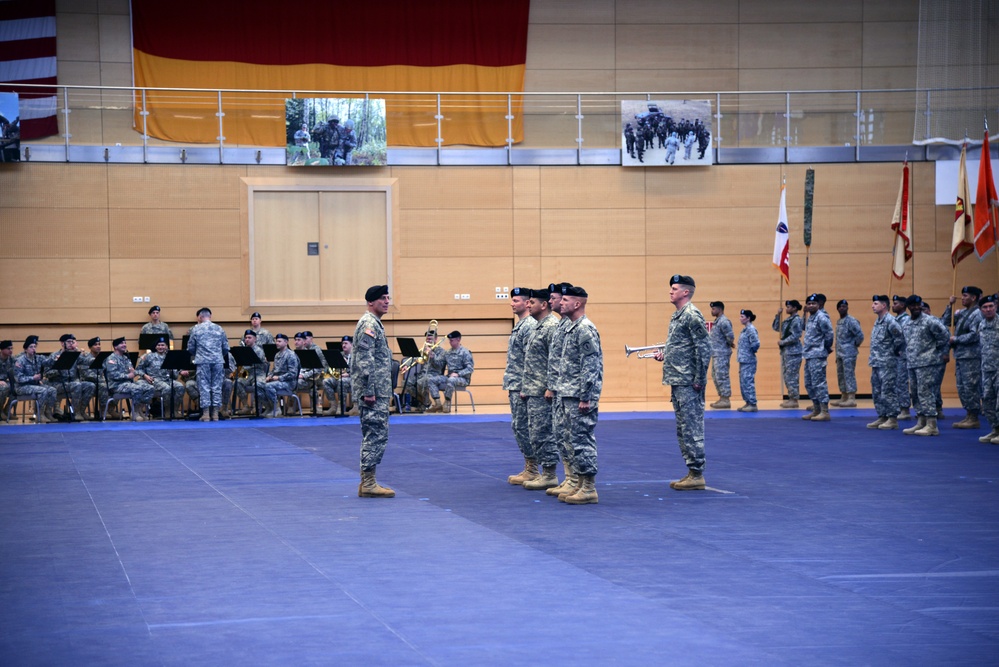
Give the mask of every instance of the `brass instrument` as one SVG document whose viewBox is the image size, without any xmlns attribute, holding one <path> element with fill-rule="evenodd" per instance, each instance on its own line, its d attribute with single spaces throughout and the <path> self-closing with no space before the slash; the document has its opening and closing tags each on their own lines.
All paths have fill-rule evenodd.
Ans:
<svg viewBox="0 0 999 667">
<path fill-rule="evenodd" d="M 421 365 L 426 363 L 432 350 L 440 346 L 440 340 L 428 348 L 426 341 L 421 349 L 421 353 L 419 357 L 408 357 L 402 360 L 400 367 L 400 374 L 403 375 L 414 365 L 419 364 Z M 435 318 L 429 321 L 427 332 L 424 337 L 431 335 L 437 338 L 438 322 Z"/>
<path fill-rule="evenodd" d="M 665 350 L 665 343 L 659 343 L 659 344 L 640 347 L 635 347 L 625 346 L 626 357 L 630 357 L 631 354 L 638 352 L 638 358 L 652 358 L 655 356 L 655 352 L 643 353 L 644 351 L 651 350 Z"/>
<path fill-rule="evenodd" d="M 327 379 L 331 378 L 336 380 L 340 380 L 342 373 L 344 369 L 333 369 L 328 367 L 322 374 L 322 378 Z"/>
</svg>

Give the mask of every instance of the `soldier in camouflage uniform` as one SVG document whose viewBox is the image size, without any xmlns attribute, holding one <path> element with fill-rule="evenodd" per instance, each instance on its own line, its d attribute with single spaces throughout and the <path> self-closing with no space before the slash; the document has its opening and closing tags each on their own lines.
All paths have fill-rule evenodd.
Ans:
<svg viewBox="0 0 999 667">
<path fill-rule="evenodd" d="M 846 299 L 842 299 L 837 304 L 837 310 L 840 317 L 835 328 L 835 357 L 838 386 L 841 396 L 840 400 L 831 402 L 831 404 L 840 407 L 856 407 L 857 382 L 856 377 L 856 362 L 858 355 L 858 349 L 865 339 L 861 326 L 857 319 L 848 314 L 849 305 Z"/>
<path fill-rule="evenodd" d="M 780 339 L 777 344 L 780 349 L 782 378 L 788 393 L 788 398 L 780 404 L 780 408 L 799 408 L 798 402 L 800 394 L 800 370 L 802 359 L 802 349 L 801 338 L 803 330 L 803 321 L 798 313 L 801 309 L 801 304 L 796 300 L 786 300 L 785 305 L 785 311 L 788 316 L 781 324 L 778 315 L 773 322 L 773 329 L 780 332 Z"/>
<path fill-rule="evenodd" d="M 168 324 L 160 320 L 160 308 L 157 304 L 149 309 L 148 313 L 150 317 L 150 322 L 144 324 L 140 331 L 140 334 L 162 334 L 167 336 L 170 340 L 174 339 L 173 333 Z"/>
<path fill-rule="evenodd" d="M 82 354 L 69 370 L 48 370 L 45 374 L 48 384 L 56 389 L 56 405 L 63 398 L 69 399 L 74 421 L 84 421 L 84 413 L 95 393 L 95 385 L 79 379 L 79 369 L 81 365 Z M 60 338 L 61 348 L 49 356 L 45 362 L 45 366 L 51 369 L 64 352 L 68 351 L 73 352 L 77 351 L 77 340 L 72 334 L 63 334 Z"/>
<path fill-rule="evenodd" d="M 249 395 L 254 395 L 254 408 L 259 416 L 270 417 L 273 411 L 276 398 L 273 388 L 268 387 L 266 380 L 269 368 L 264 351 L 256 341 L 256 336 L 252 329 L 245 329 L 242 346 L 251 348 L 260 362 L 250 368 L 245 368 L 248 377 L 241 377 L 236 380 L 236 390 L 238 398 L 245 405 L 249 405 Z M 253 411 L 247 407 L 239 414 L 249 414 Z"/>
<path fill-rule="evenodd" d="M 740 313 L 740 321 L 744 328 L 740 334 L 737 351 L 737 360 L 739 367 L 740 389 L 744 404 L 738 411 L 743 412 L 758 412 L 755 384 L 755 376 L 757 368 L 757 352 L 761 346 L 757 330 L 753 324 L 757 316 L 751 310 L 743 309 Z"/>
<path fill-rule="evenodd" d="M 298 382 L 296 389 L 296 393 L 307 393 L 311 401 L 317 408 L 321 402 L 321 398 L 319 393 L 321 389 L 321 382 L 323 373 L 322 369 L 304 368 L 300 367 Z M 312 348 L 309 342 L 311 332 L 304 332 L 299 332 L 294 335 L 294 344 L 295 350 L 310 350 Z"/>
<path fill-rule="evenodd" d="M 38 423 L 47 423 L 55 421 L 53 411 L 56 399 L 56 390 L 50 386 L 43 385 L 44 371 L 44 360 L 36 353 L 39 336 L 29 335 L 23 345 L 23 352 L 15 358 L 13 366 L 14 395 L 19 398 L 30 398 L 35 400 Z"/>
<path fill-rule="evenodd" d="M 443 407 L 440 401 L 439 389 L 447 383 L 444 375 L 446 364 L 445 350 L 438 343 L 436 331 L 428 330 L 425 335 L 425 344 L 421 351 L 426 357 L 424 364 L 418 364 L 411 377 L 415 383 L 415 392 L 414 396 L 418 411 L 429 407 L 428 412 L 443 412 Z"/>
<path fill-rule="evenodd" d="M 97 409 L 98 413 L 103 409 L 107 402 L 108 396 L 107 385 L 100 370 L 90 368 L 101 351 L 101 337 L 93 337 L 87 341 L 88 350 L 82 353 L 75 367 L 80 381 L 91 383 L 94 387 L 97 398 Z"/>
<path fill-rule="evenodd" d="M 877 319 L 872 329 L 868 364 L 871 368 L 871 383 L 874 406 L 878 416 L 875 421 L 867 424 L 867 429 L 894 430 L 898 428 L 897 415 L 899 411 L 898 386 L 896 375 L 898 371 L 898 354 L 905 349 L 904 332 L 890 311 L 890 301 L 888 295 L 875 295 L 872 300 L 872 310 Z"/>
<path fill-rule="evenodd" d="M 801 418 L 808 421 L 830 421 L 828 406 L 829 401 L 827 375 L 826 376 L 827 359 L 833 348 L 834 333 L 827 314 L 820 307 L 820 299 L 818 294 L 812 294 L 807 298 L 805 309 L 809 316 L 806 321 L 803 342 L 803 357 L 805 361 L 805 380 L 806 390 L 812 403 L 812 410 Z"/>
<path fill-rule="evenodd" d="M 710 332 L 710 340 L 712 352 L 711 370 L 713 382 L 720 397 L 718 401 L 712 403 L 710 407 L 717 409 L 726 409 L 731 407 L 730 361 L 735 342 L 734 332 L 731 322 L 724 314 L 724 303 L 720 301 L 712 301 L 710 305 L 712 315 L 715 319 Z"/>
<path fill-rule="evenodd" d="M 900 353 L 898 359 L 897 388 L 896 392 L 899 403 L 899 413 L 897 419 L 902 420 L 911 418 L 910 410 L 911 402 L 911 395 L 909 385 L 909 377 L 907 363 L 907 354 L 904 348 Z M 905 305 L 906 297 L 899 295 L 892 295 L 892 314 L 904 333 L 907 326 L 911 319 Z"/>
<path fill-rule="evenodd" d="M 982 316 L 978 331 L 980 340 L 982 365 L 982 400 L 983 412 L 991 429 L 990 433 L 979 438 L 979 442 L 999 445 L 999 319 L 996 314 L 998 296 L 989 294 L 980 300 L 980 309 Z"/>
<path fill-rule="evenodd" d="M 104 371 L 108 384 L 110 393 L 126 395 L 132 403 L 131 415 L 132 421 L 144 421 L 148 416 L 148 409 L 155 392 L 154 388 L 148 384 L 135 382 L 136 372 L 128 355 L 126 338 L 120 337 L 113 341 L 114 353 L 104 361 Z"/>
<path fill-rule="evenodd" d="M 456 330 L 446 334 L 450 348 L 445 351 L 444 356 L 446 369 L 443 382 L 438 381 L 437 388 L 444 390 L 445 396 L 444 413 L 450 413 L 452 398 L 455 390 L 469 386 L 474 369 L 474 362 L 472 354 L 469 350 L 461 345 L 461 333 Z M 432 385 L 427 386 L 433 391 Z"/>
<path fill-rule="evenodd" d="M 598 472 L 597 447 L 594 432 L 598 417 L 599 398 L 602 390 L 603 372 L 603 360 L 599 334 L 594 324 L 584 315 L 588 294 L 582 287 L 574 286 L 565 290 L 562 297 L 562 316 L 570 322 L 565 331 L 559 373 L 559 383 L 557 389 L 562 405 L 573 453 L 573 464 L 578 476 L 578 482 L 575 489 L 566 489 L 557 495 L 560 501 L 576 505 L 599 503 L 594 478 Z"/>
<path fill-rule="evenodd" d="M 981 370 L 982 358 L 978 330 L 982 317 L 979 307 L 979 300 L 983 291 L 975 286 L 964 286 L 962 290 L 961 300 L 963 308 L 954 315 L 954 333 L 950 338 L 950 346 L 954 352 L 956 383 L 961 403 L 966 412 L 965 418 L 953 424 L 954 429 L 980 429 L 980 416 L 982 404 Z M 947 307 L 942 317 L 945 327 L 950 320 L 953 306 L 956 296 L 951 296 Z"/>
<path fill-rule="evenodd" d="M 533 458 L 541 468 L 541 474 L 522 483 L 526 490 L 554 489 L 560 486 L 555 472 L 560 456 L 559 447 L 552 429 L 553 409 L 551 402 L 546 397 L 548 374 L 548 363 L 551 341 L 559 320 L 551 311 L 549 289 L 530 290 L 529 309 L 531 318 L 537 323 L 530 332 L 525 351 L 520 396 L 526 402 L 530 449 Z"/>
<path fill-rule="evenodd" d="M 224 361 L 228 355 L 229 347 L 225 331 L 218 325 L 211 321 L 212 312 L 209 308 L 203 307 L 197 312 L 198 324 L 192 327 L 188 342 L 188 349 L 197 368 L 199 402 L 202 412 L 201 421 L 218 421 L 222 405 L 223 373 Z"/>
<path fill-rule="evenodd" d="M 389 310 L 390 298 L 387 284 L 369 287 L 365 294 L 367 312 L 359 319 L 354 332 L 354 346 L 350 370 L 353 397 L 359 400 L 362 441 L 360 455 L 361 482 L 358 491 L 359 497 L 395 497 L 395 492 L 390 488 L 379 485 L 376 480 L 376 468 L 382 460 L 388 441 L 388 421 L 393 391 L 391 374 L 392 356 L 381 319 Z"/>
<path fill-rule="evenodd" d="M 289 394 L 294 393 L 300 368 L 300 363 L 296 354 L 288 348 L 289 339 L 285 334 L 280 333 L 274 338 L 278 350 L 274 360 L 274 369 L 266 379 L 268 389 L 275 397 L 272 414 L 273 418 L 279 416 L 277 397 L 278 393 Z"/>
<path fill-rule="evenodd" d="M 0 409 L 6 415 L 7 403 L 12 393 L 14 360 L 13 353 L 13 344 L 11 340 L 0 341 Z"/>
<path fill-rule="evenodd" d="M 259 312 L 254 312 L 250 317 L 251 328 L 257 336 L 257 345 L 275 344 L 275 337 L 266 329 L 262 328 L 262 319 Z"/>
<path fill-rule="evenodd" d="M 508 483 L 521 486 L 526 481 L 535 479 L 538 475 L 537 461 L 530 438 L 526 399 L 522 395 L 522 379 L 524 372 L 524 361 L 528 339 L 538 322 L 528 314 L 529 288 L 515 287 L 511 292 L 511 311 L 518 318 L 509 337 L 507 356 L 502 388 L 507 391 L 511 413 L 511 425 L 516 441 L 524 459 L 524 468 L 520 473 L 508 476 Z"/>
<path fill-rule="evenodd" d="M 353 338 L 349 335 L 344 335 L 341 340 L 341 354 L 347 363 L 347 368 L 340 369 L 340 377 L 331 376 L 323 380 L 323 390 L 330 403 L 330 407 L 322 413 L 327 416 L 333 416 L 339 413 L 341 406 L 341 398 L 343 403 L 342 408 L 345 413 L 356 414 L 356 407 L 352 406 L 351 401 L 349 366 L 353 343 Z"/>
<path fill-rule="evenodd" d="M 183 401 L 185 393 L 185 385 L 177 380 L 178 370 L 164 370 L 162 366 L 165 360 L 168 347 L 168 340 L 165 336 L 161 336 L 156 343 L 155 349 L 142 357 L 138 362 L 136 369 L 138 378 L 154 388 L 155 394 L 164 404 L 164 413 L 172 407 L 174 418 L 183 418 Z"/>
<path fill-rule="evenodd" d="M 573 466 L 573 452 L 569 435 L 563 403 L 557 392 L 565 332 L 570 323 L 568 319 L 562 316 L 562 297 L 566 289 L 573 287 L 569 282 L 549 284 L 551 309 L 560 319 L 552 332 L 549 344 L 549 352 L 546 399 L 551 402 L 553 420 L 552 429 L 563 461 L 565 477 L 560 485 L 546 490 L 547 494 L 556 496 L 569 489 L 576 490 L 578 482 L 578 476 Z"/>
<path fill-rule="evenodd" d="M 696 286 L 693 277 L 676 274 L 671 277 L 669 299 L 676 309 L 671 318 L 664 347 L 655 353 L 654 358 L 663 363 L 663 384 L 671 388 L 671 400 L 675 414 L 677 441 L 688 469 L 686 476 L 669 484 L 674 490 L 702 490 L 706 488 L 703 472 L 705 464 L 704 437 L 704 409 L 708 367 L 711 357 L 711 345 L 705 321 L 699 309 L 691 302 Z"/>
<path fill-rule="evenodd" d="M 913 404 L 916 409 L 918 421 L 916 426 L 903 430 L 903 433 L 928 436 L 939 435 L 937 423 L 942 368 L 948 355 L 950 336 L 949 332 L 939 319 L 922 312 L 922 299 L 917 295 L 912 295 L 906 299 L 906 305 L 910 312 L 910 321 L 903 330 L 905 335 L 909 385 L 913 393 Z"/>
</svg>

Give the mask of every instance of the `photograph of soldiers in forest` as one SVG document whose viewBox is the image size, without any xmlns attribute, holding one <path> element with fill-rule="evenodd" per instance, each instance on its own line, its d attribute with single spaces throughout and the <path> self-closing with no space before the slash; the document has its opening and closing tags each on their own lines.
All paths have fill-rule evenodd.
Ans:
<svg viewBox="0 0 999 667">
<path fill-rule="evenodd" d="M 386 164 L 387 142 L 385 101 L 381 99 L 343 98 L 299 98 L 286 100 L 286 165 L 291 166 L 382 166 Z"/>
<path fill-rule="evenodd" d="M 621 102 L 622 166 L 705 166 L 713 164 L 713 154 L 711 148 L 712 125 L 711 104 L 709 100 L 669 100 L 663 101 L 630 100 Z"/>
</svg>

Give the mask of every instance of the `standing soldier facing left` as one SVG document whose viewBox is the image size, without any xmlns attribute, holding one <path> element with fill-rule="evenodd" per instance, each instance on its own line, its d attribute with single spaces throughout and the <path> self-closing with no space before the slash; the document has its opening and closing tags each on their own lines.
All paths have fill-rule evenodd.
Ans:
<svg viewBox="0 0 999 667">
<path fill-rule="evenodd" d="M 806 390 L 812 402 L 811 412 L 801 418 L 805 420 L 818 421 L 830 421 L 828 409 L 829 402 L 827 374 L 826 376 L 827 359 L 833 348 L 834 334 L 828 316 L 819 304 L 823 301 L 818 293 L 807 297 L 805 309 L 809 316 L 806 322 L 803 343 L 803 357 L 805 361 L 805 378 Z"/>
<path fill-rule="evenodd" d="M 507 391 L 511 412 L 511 425 L 516 441 L 524 459 L 524 470 L 517 474 L 508 476 L 508 483 L 521 486 L 526 481 L 533 480 L 538 474 L 537 458 L 532 448 L 529 429 L 526 398 L 522 396 L 522 383 L 527 342 L 533 330 L 537 325 L 537 321 L 528 315 L 528 302 L 530 298 L 530 289 L 517 287 L 511 291 L 511 308 L 514 315 L 518 318 L 509 337 L 506 364 L 502 388 Z"/>
<path fill-rule="evenodd" d="M 983 318 L 978 304 L 983 290 L 974 286 L 966 286 L 962 288 L 961 300 L 963 308 L 954 314 L 954 332 L 950 339 L 950 347 L 954 350 L 956 383 L 961 403 L 966 412 L 965 418 L 953 424 L 954 429 L 977 429 L 981 426 L 979 417 L 982 406 L 982 363 L 983 359 L 978 329 Z M 945 326 L 950 321 L 951 311 L 956 300 L 956 296 L 951 296 L 947 307 L 942 317 Z"/>
<path fill-rule="evenodd" d="M 711 355 L 711 372 L 715 387 L 720 397 L 718 401 L 712 403 L 710 407 L 718 409 L 731 408 L 731 401 L 730 361 L 735 342 L 734 332 L 731 322 L 724 314 L 725 304 L 720 301 L 714 301 L 709 304 L 714 321 L 710 331 Z"/>
<path fill-rule="evenodd" d="M 837 323 L 835 331 L 835 357 L 838 385 L 842 398 L 829 404 L 840 407 L 856 407 L 857 382 L 856 377 L 856 362 L 858 355 L 858 347 L 864 342 L 864 334 L 858 321 L 852 316 L 848 314 L 849 305 L 846 299 L 842 299 L 837 304 L 837 308 L 840 318 Z"/>
</svg>

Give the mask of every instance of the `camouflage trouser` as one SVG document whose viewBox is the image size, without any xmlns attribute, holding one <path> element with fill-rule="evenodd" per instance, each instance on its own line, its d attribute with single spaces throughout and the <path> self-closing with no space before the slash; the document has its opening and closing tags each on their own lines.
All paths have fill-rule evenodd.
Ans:
<svg viewBox="0 0 999 667">
<path fill-rule="evenodd" d="M 740 363 L 739 368 L 740 390 L 744 402 L 751 405 L 756 405 L 757 401 L 755 385 L 755 376 L 757 368 L 757 362 L 748 362 Z"/>
<path fill-rule="evenodd" d="M 785 386 L 787 390 L 789 400 L 798 401 L 800 394 L 800 370 L 802 358 L 800 354 L 794 355 L 782 355 L 782 375 Z"/>
<path fill-rule="evenodd" d="M 597 460 L 597 445 L 594 433 L 598 418 L 598 401 L 592 401 L 588 410 L 584 414 L 579 407 L 579 399 L 575 397 L 561 397 L 566 421 L 566 430 L 573 454 L 573 468 L 578 474 L 587 475 L 596 475 L 598 471 Z"/>
<path fill-rule="evenodd" d="M 553 437 L 555 441 L 559 452 L 563 461 L 568 461 L 572 466 L 573 460 L 573 452 L 569 435 L 564 405 L 559 395 L 555 394 L 552 401 L 552 425 Z"/>
<path fill-rule="evenodd" d="M 972 359 L 957 359 L 955 369 L 957 388 L 962 407 L 970 414 L 977 417 L 982 412 L 982 398 L 981 383 L 982 375 L 980 358 Z"/>
<path fill-rule="evenodd" d="M 999 371 L 995 370 L 983 370 L 981 380 L 983 413 L 992 429 L 999 429 Z"/>
<path fill-rule="evenodd" d="M 0 381 L 0 408 L 4 407 L 7 399 L 10 395 L 10 386 L 8 382 L 4 381 Z"/>
<path fill-rule="evenodd" d="M 124 395 L 128 397 L 133 403 L 148 405 L 153 399 L 155 392 L 153 386 L 143 382 L 124 382 L 111 388 L 112 393 Z"/>
<path fill-rule="evenodd" d="M 856 357 L 852 358 L 844 358 L 836 356 L 836 367 L 838 387 L 841 394 L 848 393 L 856 393 L 857 389 L 856 372 Z"/>
<path fill-rule="evenodd" d="M 446 401 L 452 398 L 455 388 L 463 388 L 469 385 L 462 377 L 438 376 L 429 376 L 426 386 L 433 399 L 439 399 L 439 390 L 444 389 Z"/>
<path fill-rule="evenodd" d="M 77 380 L 64 383 L 58 381 L 52 385 L 56 391 L 56 398 L 57 402 L 63 398 L 69 397 L 75 410 L 81 412 L 87 409 L 90 401 L 93 397 L 96 389 L 94 384 L 90 382 Z"/>
<path fill-rule="evenodd" d="M 180 409 L 183 405 L 183 398 L 186 390 L 184 385 L 177 381 L 168 382 L 164 380 L 154 379 L 152 386 L 155 391 L 155 396 L 161 398 L 164 402 L 164 410 L 170 409 L 170 393 L 172 388 L 173 396 L 174 408 Z"/>
<path fill-rule="evenodd" d="M 938 411 L 943 364 L 934 365 L 908 369 L 909 385 L 912 390 L 912 403 L 918 416 L 937 418 Z"/>
<path fill-rule="evenodd" d="M 261 404 L 267 400 L 273 400 L 273 392 L 269 393 L 266 388 L 267 384 L 263 378 L 258 377 L 255 384 L 253 376 L 246 378 L 237 378 L 236 383 L 237 398 L 245 402 L 249 396 L 254 396 L 256 391 L 256 395 L 261 400 Z"/>
<path fill-rule="evenodd" d="M 699 391 L 688 385 L 681 386 L 671 386 L 671 400 L 675 415 L 677 440 L 682 455 L 689 470 L 700 475 L 705 467 L 704 436 L 704 415 L 705 399 L 703 391 Z"/>
<path fill-rule="evenodd" d="M 54 407 L 56 400 L 56 391 L 52 386 L 34 385 L 18 385 L 15 394 L 19 400 L 26 398 L 36 400 L 37 406 L 39 413 L 49 407 Z"/>
<path fill-rule="evenodd" d="M 351 387 L 349 377 L 341 380 L 332 377 L 323 379 L 323 390 L 327 399 L 332 405 L 337 403 L 336 396 L 343 394 L 345 403 L 348 403 L 347 398 L 351 393 Z"/>
<path fill-rule="evenodd" d="M 295 385 L 281 381 L 274 381 L 266 383 L 269 391 L 268 395 L 273 396 L 273 401 L 277 403 L 279 394 L 282 395 L 287 395 L 295 393 Z"/>
<path fill-rule="evenodd" d="M 100 414 L 106 404 L 109 397 L 107 384 L 102 379 L 95 384 L 91 382 L 92 385 L 94 385 L 97 398 L 97 413 Z"/>
<path fill-rule="evenodd" d="M 233 382 L 227 375 L 223 375 L 222 386 L 222 405 L 227 405 L 231 402 L 233 386 Z M 192 401 L 200 401 L 200 391 L 197 378 L 186 381 L 186 392 Z"/>
<path fill-rule="evenodd" d="M 199 403 L 202 410 L 210 408 L 221 408 L 222 404 L 223 365 L 220 361 L 216 363 L 203 363 L 198 366 L 197 376 Z"/>
<path fill-rule="evenodd" d="M 898 358 L 898 364 L 896 376 L 897 382 L 897 388 L 896 392 L 899 405 L 899 410 L 908 410 L 912 404 L 909 382 L 909 377 L 906 356 L 904 354 Z"/>
<path fill-rule="evenodd" d="M 388 442 L 388 429 L 390 398 L 386 397 L 377 397 L 373 406 L 369 406 L 365 401 L 359 401 L 359 409 L 362 438 L 360 453 L 360 470 L 365 471 L 370 471 L 380 464 Z"/>
<path fill-rule="evenodd" d="M 829 403 L 828 387 L 826 371 L 827 361 L 825 358 L 815 358 L 811 359 L 805 359 L 805 386 L 810 400 L 821 405 Z"/>
<path fill-rule="evenodd" d="M 560 457 L 559 447 L 552 430 L 553 418 L 553 405 L 543 396 L 529 396 L 526 401 L 526 406 L 529 429 L 530 445 L 533 457 L 543 466 L 550 466 L 557 465 Z"/>
<path fill-rule="evenodd" d="M 720 397 L 731 397 L 730 366 L 730 354 L 718 356 L 712 355 L 711 360 L 711 364 L 712 378 L 716 389 Z"/>
<path fill-rule="evenodd" d="M 878 417 L 885 418 L 894 418 L 900 412 L 897 388 L 897 363 L 891 363 L 884 366 L 871 368 L 871 383 L 874 405 Z"/>
<path fill-rule="evenodd" d="M 526 400 L 521 398 L 519 390 L 509 390 L 508 394 L 511 413 L 511 425 L 516 441 L 521 452 L 525 459 L 535 459 L 535 453 L 531 442 Z"/>
</svg>

